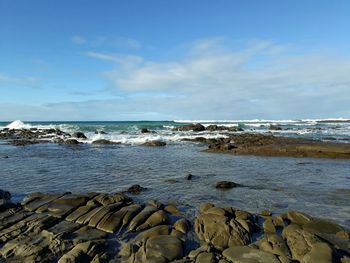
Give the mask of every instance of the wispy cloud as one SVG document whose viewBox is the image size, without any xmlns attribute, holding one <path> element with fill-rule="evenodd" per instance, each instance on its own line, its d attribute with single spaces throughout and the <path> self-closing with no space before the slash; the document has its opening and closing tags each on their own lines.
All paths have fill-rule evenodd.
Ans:
<svg viewBox="0 0 350 263">
<path fill-rule="evenodd" d="M 72 42 L 77 45 L 86 45 L 90 47 L 108 47 L 121 48 L 138 49 L 142 47 L 142 44 L 137 40 L 133 38 L 121 36 L 103 36 L 91 37 L 89 38 L 84 36 L 78 35 L 72 37 Z"/>
<path fill-rule="evenodd" d="M 35 77 L 31 76 L 21 77 L 4 74 L 0 73 L 0 88 L 2 83 L 3 86 L 4 85 L 11 85 L 27 87 L 32 88 L 39 88 L 39 79 Z"/>
</svg>

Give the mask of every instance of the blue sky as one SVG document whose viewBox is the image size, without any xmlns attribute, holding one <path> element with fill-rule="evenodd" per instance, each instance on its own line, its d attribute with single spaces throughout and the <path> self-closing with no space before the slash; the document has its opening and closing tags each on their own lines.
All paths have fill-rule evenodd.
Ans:
<svg viewBox="0 0 350 263">
<path fill-rule="evenodd" d="M 350 117 L 350 15 L 350 2 L 345 0 L 330 1 L 314 0 L 265 0 L 208 1 L 202 0 L 95 1 L 47 0 L 22 1 L 16 0 L 0 0 L 0 120 L 133 120 L 210 119 L 250 119 L 261 118 L 270 119 Z"/>
</svg>

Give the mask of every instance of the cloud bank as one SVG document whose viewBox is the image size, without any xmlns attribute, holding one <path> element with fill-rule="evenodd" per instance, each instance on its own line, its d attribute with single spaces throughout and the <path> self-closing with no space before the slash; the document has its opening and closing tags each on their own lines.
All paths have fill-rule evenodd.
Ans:
<svg viewBox="0 0 350 263">
<path fill-rule="evenodd" d="M 266 41 L 258 41 L 242 47 L 228 44 L 219 39 L 199 40 L 189 46 L 187 52 L 180 58 L 164 61 L 155 61 L 131 54 L 120 54 L 100 52 L 92 50 L 83 54 L 93 60 L 105 61 L 111 68 L 103 72 L 96 72 L 104 79 L 111 95 L 109 100 L 92 100 L 81 102 L 59 102 L 37 106 L 29 119 L 38 119 L 40 110 L 46 111 L 45 119 L 64 119 L 67 115 L 73 120 L 131 120 L 150 119 L 154 120 L 167 119 L 253 119 L 257 118 L 274 119 L 283 119 L 337 117 L 350 117 L 350 110 L 348 106 L 350 99 L 350 61 L 349 57 L 319 51 L 315 52 L 298 51 L 289 45 L 281 45 Z M 18 117 L 8 115 L 11 120 Z M 0 112 L 5 107 L 0 104 Z M 77 37 L 76 42 L 81 42 Z"/>
</svg>

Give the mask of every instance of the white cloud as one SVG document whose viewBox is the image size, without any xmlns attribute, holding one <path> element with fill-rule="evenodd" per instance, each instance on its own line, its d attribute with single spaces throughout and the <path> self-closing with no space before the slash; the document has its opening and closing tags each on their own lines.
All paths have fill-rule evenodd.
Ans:
<svg viewBox="0 0 350 263">
<path fill-rule="evenodd" d="M 113 62 L 113 69 L 103 73 L 113 86 L 115 90 L 128 94 L 146 93 L 153 94 L 162 93 L 176 95 L 172 100 L 167 98 L 169 112 L 177 113 L 186 118 L 186 114 L 202 118 L 226 116 L 267 117 L 263 114 L 272 117 L 276 116 L 303 117 L 336 115 L 346 112 L 346 102 L 350 101 L 350 61 L 348 57 L 340 57 L 323 53 L 310 53 L 294 54 L 288 45 L 277 45 L 268 41 L 255 42 L 243 49 L 231 48 L 222 45 L 222 39 L 198 41 L 194 44 L 186 57 L 177 60 L 161 62 L 147 60 L 141 57 L 131 55 L 109 54 L 93 52 L 86 53 L 86 55 L 98 59 Z M 169 105 L 173 99 L 176 105 L 170 110 Z"/>
<path fill-rule="evenodd" d="M 51 103 L 39 106 L 19 105 L 0 105 L 0 112 L 6 112 L 7 119 L 35 119 L 58 120 L 68 116 L 72 120 L 118 120 L 165 119 L 281 119 L 350 117 L 349 105 L 350 97 L 350 58 L 325 52 L 299 53 L 289 45 L 277 45 L 269 41 L 255 41 L 243 48 L 226 45 L 222 39 L 208 39 L 194 42 L 184 57 L 175 60 L 163 61 L 154 61 L 134 55 L 103 53 L 90 51 L 83 55 L 111 64 L 111 69 L 101 73 L 116 96 L 108 100 L 94 100 Z M 9 77 L 0 74 L 0 81 L 4 81 Z"/>
</svg>

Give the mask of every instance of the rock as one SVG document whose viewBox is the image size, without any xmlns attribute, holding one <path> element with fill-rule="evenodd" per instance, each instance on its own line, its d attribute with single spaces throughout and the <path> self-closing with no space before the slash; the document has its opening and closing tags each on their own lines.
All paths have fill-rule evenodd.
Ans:
<svg viewBox="0 0 350 263">
<path fill-rule="evenodd" d="M 204 129 L 206 128 L 202 125 L 198 123 L 196 124 L 186 125 L 184 126 L 176 127 L 172 130 L 177 131 L 194 131 L 198 132 L 206 130 Z"/>
<path fill-rule="evenodd" d="M 317 243 L 313 245 L 309 253 L 305 255 L 302 261 L 302 263 L 315 263 L 313 262 L 322 263 L 331 263 L 333 262 L 332 258 L 332 250 L 330 246 L 326 243 Z"/>
<path fill-rule="evenodd" d="M 189 225 L 186 219 L 183 218 L 178 220 L 174 223 L 173 227 L 175 227 L 173 228 L 183 233 L 184 234 L 186 234 L 189 228 Z"/>
<path fill-rule="evenodd" d="M 146 221 L 150 215 L 157 211 L 158 209 L 152 206 L 146 206 L 143 210 L 132 219 L 129 225 L 128 229 L 129 231 L 133 231 L 140 225 Z"/>
<path fill-rule="evenodd" d="M 271 218 L 269 218 L 265 220 L 263 224 L 263 228 L 265 233 L 276 233 L 276 229 Z"/>
<path fill-rule="evenodd" d="M 269 129 L 272 130 L 282 130 L 282 128 L 276 125 L 270 125 Z"/>
<path fill-rule="evenodd" d="M 10 192 L 6 191 L 0 189 L 0 199 L 7 200 L 9 201 L 11 199 L 11 195 Z"/>
<path fill-rule="evenodd" d="M 207 252 L 203 252 L 199 254 L 196 259 L 195 263 L 213 263 L 217 262 L 215 260 L 215 255 L 212 253 Z"/>
<path fill-rule="evenodd" d="M 307 223 L 312 221 L 313 219 L 312 217 L 302 212 L 296 211 L 291 211 L 287 212 L 286 216 L 284 216 L 284 219 L 286 219 L 295 224 L 304 225 L 302 224 L 307 224 Z"/>
<path fill-rule="evenodd" d="M 166 144 L 166 142 L 158 140 L 153 140 L 155 141 L 149 141 L 142 144 L 143 146 L 147 146 L 156 147 L 165 146 Z"/>
<path fill-rule="evenodd" d="M 207 210 L 213 207 L 214 207 L 214 205 L 210 203 L 204 203 L 200 205 L 199 212 L 202 213 L 206 212 Z"/>
<path fill-rule="evenodd" d="M 76 145 L 80 144 L 80 142 L 74 139 L 68 139 L 64 141 L 65 144 L 72 145 Z"/>
<path fill-rule="evenodd" d="M 140 205 L 136 204 L 131 204 L 133 205 L 126 206 L 120 209 L 119 211 L 115 212 L 107 217 L 107 216 L 101 220 L 97 226 L 97 228 L 106 232 L 113 233 L 120 229 L 122 227 L 127 225 L 130 221 L 142 208 Z"/>
<path fill-rule="evenodd" d="M 146 229 L 151 228 L 158 225 L 164 224 L 168 221 L 168 217 L 166 213 L 164 211 L 160 210 L 158 210 L 148 217 L 148 218 L 143 224 L 138 226 L 136 229 L 136 231 L 141 231 Z"/>
<path fill-rule="evenodd" d="M 72 137 L 80 139 L 87 139 L 87 138 L 83 132 L 76 132 L 72 134 Z"/>
<path fill-rule="evenodd" d="M 182 213 L 173 205 L 169 205 L 165 207 L 164 210 L 165 211 L 169 213 L 174 215 L 178 215 Z"/>
<path fill-rule="evenodd" d="M 123 208 L 123 203 L 121 202 L 112 204 L 109 205 L 104 207 L 92 216 L 88 224 L 89 226 L 93 227 L 97 227 L 98 223 L 102 221 L 104 217 L 109 218 L 110 215 L 117 210 L 119 210 L 122 206 Z"/>
<path fill-rule="evenodd" d="M 126 192 L 134 194 L 139 194 L 143 191 L 147 190 L 148 189 L 140 186 L 141 185 L 136 184 L 134 185 L 133 185 L 126 190 Z"/>
<path fill-rule="evenodd" d="M 104 135 L 108 133 L 102 130 L 97 130 L 96 129 L 95 134 L 103 134 Z"/>
<path fill-rule="evenodd" d="M 215 187 L 219 189 L 229 189 L 234 188 L 240 186 L 239 184 L 229 181 L 220 181 L 216 183 Z"/>
<path fill-rule="evenodd" d="M 251 239 L 251 235 L 250 231 L 253 219 L 252 215 L 248 214 L 247 218 L 245 219 L 239 217 L 239 212 L 236 216 L 236 210 L 232 210 L 232 212 L 226 211 L 220 208 L 211 207 L 204 212 L 198 215 L 195 221 L 194 229 L 199 239 L 204 241 L 208 244 L 214 246 L 216 249 L 221 251 L 228 247 L 235 246 L 240 246 L 249 244 Z"/>
<path fill-rule="evenodd" d="M 259 213 L 259 214 L 263 216 L 272 216 L 272 213 L 271 212 L 267 210 L 264 210 Z"/>
<path fill-rule="evenodd" d="M 149 133 L 150 131 L 146 128 L 142 128 L 141 131 L 141 133 Z"/>
<path fill-rule="evenodd" d="M 223 251 L 223 256 L 230 261 L 236 263 L 281 263 L 275 255 L 267 252 L 252 248 L 248 247 L 239 246 L 235 247 L 232 247 L 228 248 Z"/>
<path fill-rule="evenodd" d="M 73 249 L 61 257 L 58 261 L 58 263 L 86 262 L 90 262 L 91 260 L 94 256 L 97 250 L 97 245 L 90 241 L 87 242 L 81 243 L 76 245 Z"/>
<path fill-rule="evenodd" d="M 289 225 L 283 229 L 282 236 L 286 241 L 289 248 L 291 252 L 292 258 L 301 262 L 303 262 L 304 256 L 308 254 L 311 250 L 314 245 L 318 243 L 322 243 L 322 241 L 316 236 L 308 232 L 303 229 L 298 225 L 294 224 Z"/>
<path fill-rule="evenodd" d="M 276 255 L 283 256 L 289 258 L 291 258 L 291 253 L 290 255 L 289 249 L 286 243 L 282 237 L 275 234 L 268 234 L 258 241 L 257 244 L 259 247 L 259 249 Z"/>
<path fill-rule="evenodd" d="M 100 139 L 92 141 L 92 144 L 104 145 L 108 145 L 119 144 L 121 143 L 111 141 L 104 139 Z"/>
<path fill-rule="evenodd" d="M 159 257 L 164 258 L 168 261 L 173 261 L 171 260 L 179 259 L 183 257 L 183 252 L 182 241 L 176 237 L 175 236 L 165 235 L 159 235 L 161 236 L 157 236 L 149 238 L 146 243 L 146 250 L 145 257 L 147 260 L 151 260 Z"/>
</svg>

